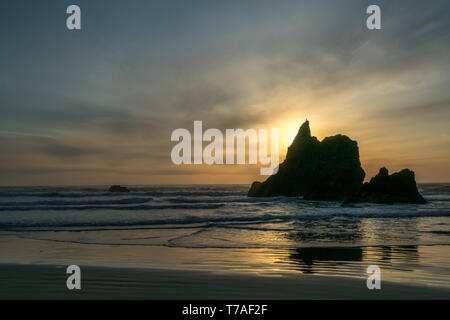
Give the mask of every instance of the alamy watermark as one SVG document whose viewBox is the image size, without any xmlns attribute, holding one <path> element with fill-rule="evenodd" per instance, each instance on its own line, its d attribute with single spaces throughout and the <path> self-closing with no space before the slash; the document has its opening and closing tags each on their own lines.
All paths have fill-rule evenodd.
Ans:
<svg viewBox="0 0 450 320">
<path fill-rule="evenodd" d="M 194 131 L 193 136 L 189 130 L 182 128 L 175 129 L 171 135 L 171 141 L 179 142 L 172 148 L 171 155 L 172 162 L 177 165 L 185 164 L 187 165 L 204 163 L 208 165 L 217 164 L 246 164 L 247 150 L 248 148 L 248 164 L 260 164 L 269 167 L 264 167 L 260 168 L 261 175 L 271 175 L 278 172 L 279 158 L 279 129 L 270 129 L 270 153 L 268 149 L 269 134 L 267 129 L 249 129 L 245 130 L 241 129 L 226 129 L 224 135 L 220 129 L 211 128 L 203 132 L 203 125 L 202 121 L 194 121 Z M 209 142 L 204 149 L 203 142 Z"/>
<path fill-rule="evenodd" d="M 367 288 L 370 290 L 376 289 L 379 290 L 381 289 L 381 269 L 376 265 L 369 265 L 366 271 L 369 275 L 366 282 Z"/>
<path fill-rule="evenodd" d="M 71 290 L 75 289 L 80 290 L 81 288 L 81 270 L 79 266 L 77 265 L 71 265 L 67 267 L 66 272 L 66 273 L 71 275 L 67 278 L 66 285 L 69 290 Z"/>
<path fill-rule="evenodd" d="M 72 5 L 67 6 L 66 13 L 69 15 L 66 20 L 66 26 L 68 30 L 81 30 L 81 9 L 79 5 Z M 366 20 L 366 25 L 369 30 L 381 30 L 381 8 L 377 5 L 369 5 L 366 10 L 366 14 L 370 15 Z"/>
<path fill-rule="evenodd" d="M 71 5 L 67 7 L 66 12 L 67 14 L 71 14 L 67 17 L 66 22 L 66 26 L 68 30 L 80 30 L 81 28 L 81 10 L 79 6 L 77 5 Z"/>
<path fill-rule="evenodd" d="M 380 30 L 381 28 L 381 10 L 379 6 L 377 5 L 371 5 L 366 9 L 366 13 L 371 15 L 367 18 L 366 23 L 366 25 L 369 30 Z"/>
</svg>

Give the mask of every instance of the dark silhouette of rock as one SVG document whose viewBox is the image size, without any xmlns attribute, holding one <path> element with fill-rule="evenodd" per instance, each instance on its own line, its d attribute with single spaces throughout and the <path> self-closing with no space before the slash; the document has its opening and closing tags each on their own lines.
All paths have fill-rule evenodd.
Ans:
<svg viewBox="0 0 450 320">
<path fill-rule="evenodd" d="M 425 199 L 419 194 L 416 183 L 414 172 L 408 169 L 404 169 L 390 175 L 386 168 L 381 168 L 376 176 L 371 179 L 369 183 L 365 183 L 357 190 L 349 194 L 344 203 L 366 202 L 377 203 L 412 203 L 421 204 L 426 203 Z"/>
<path fill-rule="evenodd" d="M 312 137 L 307 119 L 301 126 L 297 135 L 288 150 L 285 161 L 280 165 L 278 173 L 269 177 L 265 182 L 254 182 L 247 195 L 252 197 L 287 196 L 302 196 L 306 199 L 321 200 L 343 200 L 347 194 L 358 189 L 362 184 L 365 174 L 360 163 L 357 142 L 343 135 L 338 135 L 326 138 L 320 142 L 316 137 Z"/>
<path fill-rule="evenodd" d="M 131 191 L 126 187 L 125 187 L 118 185 L 114 185 L 110 187 L 108 191 L 111 192 L 126 192 L 124 193 Z"/>
<path fill-rule="evenodd" d="M 288 150 L 285 161 L 279 165 L 279 171 L 263 182 L 253 182 L 248 193 L 249 197 L 298 196 L 302 196 L 306 199 L 313 200 L 331 200 L 338 201 L 345 200 L 344 203 L 364 202 L 385 203 L 422 203 L 426 202 L 417 189 L 414 172 L 408 169 L 389 175 L 387 168 L 382 168 L 379 173 L 367 183 L 363 184 L 365 173 L 361 166 L 357 142 L 352 140 L 346 136 L 340 134 L 320 140 L 311 135 L 309 124 L 307 120 L 301 126 L 297 135 Z"/>
</svg>

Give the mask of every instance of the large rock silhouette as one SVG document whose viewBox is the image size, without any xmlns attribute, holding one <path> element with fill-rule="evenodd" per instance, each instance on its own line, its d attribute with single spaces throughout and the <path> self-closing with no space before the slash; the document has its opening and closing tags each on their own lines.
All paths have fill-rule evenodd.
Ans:
<svg viewBox="0 0 450 320">
<path fill-rule="evenodd" d="M 300 196 L 310 200 L 328 200 L 341 201 L 345 199 L 344 203 L 366 202 L 383 203 L 422 203 L 426 202 L 417 190 L 414 172 L 408 169 L 389 175 L 387 169 L 382 168 L 379 173 L 367 183 L 363 184 L 365 173 L 361 166 L 357 142 L 352 140 L 346 136 L 340 134 L 320 140 L 311 135 L 309 123 L 306 119 L 288 150 L 285 161 L 279 167 L 279 171 L 263 182 L 254 182 L 247 195 L 251 197 Z"/>
<path fill-rule="evenodd" d="M 306 199 L 321 200 L 342 200 L 351 192 L 355 191 L 361 186 L 364 179 L 365 173 L 361 166 L 357 142 L 343 135 L 338 135 L 326 138 L 321 142 L 311 134 L 308 120 L 300 128 L 293 142 L 289 148 L 284 162 L 280 164 L 278 173 L 269 177 L 264 183 L 254 182 L 247 194 L 252 197 L 287 196 L 302 196 Z"/>
<path fill-rule="evenodd" d="M 356 191 L 350 193 L 343 203 L 367 202 L 380 203 L 411 203 L 422 204 L 427 202 L 425 200 L 420 194 L 417 189 L 414 172 L 408 169 L 404 169 L 396 173 L 389 175 L 387 168 L 381 168 L 378 174 Z"/>
</svg>

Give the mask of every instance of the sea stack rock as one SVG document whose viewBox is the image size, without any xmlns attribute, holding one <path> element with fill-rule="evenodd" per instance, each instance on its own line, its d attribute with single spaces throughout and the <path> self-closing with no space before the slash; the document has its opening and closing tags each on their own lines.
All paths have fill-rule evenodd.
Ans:
<svg viewBox="0 0 450 320">
<path fill-rule="evenodd" d="M 359 189 L 364 179 L 365 173 L 361 166 L 357 142 L 343 135 L 338 135 L 326 138 L 320 142 L 317 138 L 311 135 L 309 123 L 307 119 L 301 126 L 294 140 L 288 150 L 285 161 L 280 165 L 278 173 L 269 177 L 266 181 L 253 183 L 248 193 L 249 197 L 294 196 L 302 196 L 306 199 L 317 200 L 343 200 L 349 194 Z"/>
<path fill-rule="evenodd" d="M 381 168 L 378 174 L 356 191 L 349 194 L 344 203 L 368 202 L 375 203 L 384 203 L 388 204 L 393 203 L 406 203 L 421 204 L 426 203 L 425 199 L 419 194 L 416 183 L 414 172 L 408 169 L 404 169 L 390 175 L 386 168 Z"/>
<path fill-rule="evenodd" d="M 126 192 L 124 193 L 131 191 L 126 187 L 125 187 L 118 185 L 114 185 L 110 187 L 108 191 L 111 192 Z"/>
</svg>

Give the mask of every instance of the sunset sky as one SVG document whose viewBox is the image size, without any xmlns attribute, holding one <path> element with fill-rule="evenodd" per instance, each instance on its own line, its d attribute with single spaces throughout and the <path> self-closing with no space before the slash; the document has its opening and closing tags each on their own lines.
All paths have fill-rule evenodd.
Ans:
<svg viewBox="0 0 450 320">
<path fill-rule="evenodd" d="M 313 135 L 321 139 L 341 132 L 358 141 L 362 165 L 369 179 L 384 165 L 392 172 L 407 167 L 415 171 L 418 182 L 450 182 L 450 1 L 445 1 L 246 1 L 98 1 L 33 1 L 7 0 L 0 3 L 0 185 L 68 185 L 230 183 L 249 183 L 267 178 L 259 175 L 259 165 L 174 166 L 169 155 L 175 143 L 170 141 L 171 132 L 179 127 L 193 131 L 193 120 L 202 120 L 204 128 L 280 129 L 280 162 L 284 159 L 286 149 L 302 122 L 308 117 Z M 66 7 L 78 3 L 82 12 L 82 31 L 69 31 L 66 27 Z M 366 29 L 366 7 L 378 3 L 382 12 L 382 30 Z"/>
</svg>

